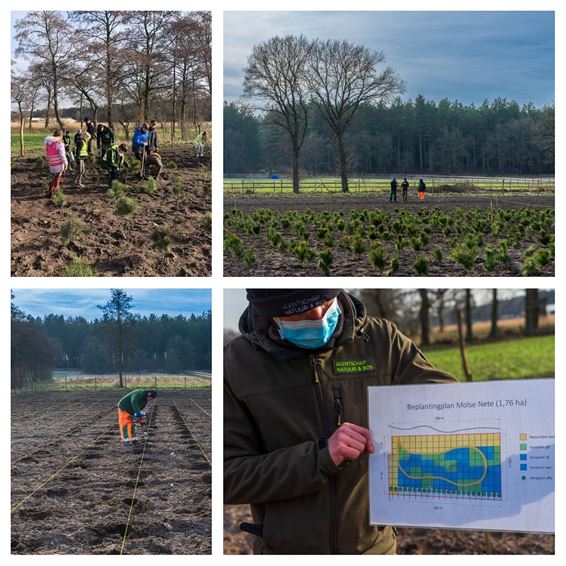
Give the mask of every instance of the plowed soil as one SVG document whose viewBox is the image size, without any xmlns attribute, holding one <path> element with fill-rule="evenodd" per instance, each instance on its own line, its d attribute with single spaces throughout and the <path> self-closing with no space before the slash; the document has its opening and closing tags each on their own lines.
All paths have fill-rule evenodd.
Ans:
<svg viewBox="0 0 566 566">
<path fill-rule="evenodd" d="M 81 259 L 90 266 L 97 276 L 211 276 L 211 242 L 210 219 L 211 206 L 210 155 L 203 158 L 193 157 L 190 149 L 169 149 L 162 151 L 164 170 L 154 193 L 133 195 L 139 200 L 139 207 L 130 219 L 115 215 L 113 201 L 106 195 L 108 188 L 108 173 L 99 166 L 89 162 L 83 188 L 73 188 L 73 172 L 64 174 L 61 186 L 69 202 L 62 208 L 55 205 L 44 195 L 51 178 L 46 165 L 38 157 L 13 160 L 11 189 L 12 199 L 12 276 L 60 276 L 73 260 Z M 161 251 L 154 248 L 151 236 L 155 226 L 167 224 L 171 230 L 172 245 L 170 251 Z M 60 231 L 69 214 L 82 223 L 85 230 L 66 246 L 63 242 Z M 181 176 L 184 189 L 182 199 L 175 196 L 171 179 L 172 162 Z M 140 181 L 131 181 L 134 186 Z"/>
<path fill-rule="evenodd" d="M 160 391 L 157 399 L 146 407 L 151 418 L 144 454 L 125 447 L 120 440 L 116 416 L 116 404 L 124 391 L 54 393 L 20 396 L 12 401 L 12 529 L 11 546 L 13 554 L 208 554 L 211 550 L 211 470 L 210 390 Z"/>
<path fill-rule="evenodd" d="M 532 534 L 523 534 L 492 532 L 488 534 L 477 531 L 399 528 L 397 539 L 397 554 L 429 555 L 454 554 L 554 554 L 554 535 Z M 247 506 L 243 505 L 231 506 L 226 505 L 224 509 L 224 554 L 252 554 L 252 536 L 239 530 L 239 523 L 244 522 L 253 522 Z"/>
</svg>

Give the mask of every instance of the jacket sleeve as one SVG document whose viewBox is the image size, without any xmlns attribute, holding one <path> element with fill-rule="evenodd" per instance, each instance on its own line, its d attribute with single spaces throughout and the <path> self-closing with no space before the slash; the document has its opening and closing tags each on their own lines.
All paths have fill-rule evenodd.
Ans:
<svg viewBox="0 0 566 566">
<path fill-rule="evenodd" d="M 224 384 L 224 498 L 226 503 L 233 504 L 242 503 L 255 504 L 290 499 L 316 492 L 326 484 L 329 476 L 337 473 L 341 470 L 331 460 L 327 447 L 319 448 L 316 441 L 308 441 L 266 453 L 261 446 L 261 435 L 253 416 L 245 404 L 235 396 L 228 383 Z"/>
<path fill-rule="evenodd" d="M 399 331 L 395 325 L 391 323 L 390 332 L 392 354 L 392 359 L 396 361 L 396 366 L 392 379 L 393 385 L 428 383 L 457 383 L 459 380 L 449 373 L 437 369 L 429 362 L 421 351 L 412 340 Z"/>
</svg>

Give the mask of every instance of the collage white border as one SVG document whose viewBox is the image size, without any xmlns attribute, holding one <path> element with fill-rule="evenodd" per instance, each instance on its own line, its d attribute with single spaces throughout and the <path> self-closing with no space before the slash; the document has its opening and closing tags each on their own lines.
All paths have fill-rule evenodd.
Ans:
<svg viewBox="0 0 566 566">
<path fill-rule="evenodd" d="M 103 0 L 87 7 L 72 1 L 9 0 L 1 6 L 3 29 L 0 39 L 3 43 L 2 74 L 6 81 L 1 94 L 4 108 L 10 108 L 9 80 L 11 44 L 10 12 L 38 9 L 71 10 L 84 8 L 132 10 L 150 9 L 193 10 L 211 10 L 213 14 L 213 93 L 212 132 L 213 154 L 212 177 L 213 232 L 212 278 L 92 278 L 87 279 L 61 278 L 10 278 L 10 213 L 9 194 L 10 180 L 8 124 L 0 140 L 0 153 L 4 160 L 4 190 L 3 205 L 0 209 L 0 295 L 5 299 L 0 302 L 2 363 L 5 398 L 9 400 L 9 355 L 10 337 L 9 289 L 28 288 L 211 288 L 213 319 L 213 404 L 212 415 L 213 437 L 213 556 L 133 556 L 125 557 L 103 556 L 80 556 L 91 564 L 96 558 L 112 564 L 116 560 L 148 563 L 192 560 L 204 565 L 212 562 L 246 560 L 245 557 L 223 556 L 222 463 L 222 336 L 223 288 L 300 286 L 304 287 L 337 286 L 347 288 L 414 288 L 419 286 L 429 288 L 524 288 L 529 287 L 556 288 L 558 319 L 556 330 L 557 343 L 564 339 L 562 316 L 564 278 L 561 219 L 566 219 L 565 212 L 557 217 L 557 268 L 555 278 L 489 278 L 485 277 L 449 278 L 353 278 L 346 277 L 324 278 L 222 278 L 222 177 L 223 40 L 223 11 L 365 10 L 372 11 L 514 10 L 550 10 L 556 13 L 556 101 L 564 102 L 564 65 L 566 1 L 562 0 L 464 0 L 456 4 L 446 0 L 430 0 L 425 3 L 414 0 L 379 1 L 293 0 L 272 4 L 259 0 L 168 0 L 158 3 L 148 0 Z M 1 556 L 15 563 L 28 564 L 33 560 L 75 562 L 79 556 L 11 556 L 10 551 L 10 490 L 9 443 L 10 411 L 7 403 L 1 409 L 2 443 L 0 507 L 1 511 Z M 561 104 L 556 104 L 556 178 L 560 180 L 564 161 L 564 114 Z M 557 533 L 563 523 L 563 493 L 557 480 Z M 562 536 L 556 538 L 556 556 L 539 558 L 552 561 L 563 554 Z M 555 208 L 562 212 L 565 202 L 558 182 Z M 557 378 L 556 387 L 558 403 L 565 398 L 563 384 Z M 566 364 L 556 356 L 556 375 L 560 376 Z M 565 459 L 559 450 L 557 454 L 557 470 L 562 471 Z M 562 412 L 557 410 L 557 429 L 562 431 L 564 422 Z M 515 558 L 529 560 L 538 558 L 506 556 L 496 558 L 507 562 Z M 267 558 L 271 562 L 281 562 L 287 557 L 276 556 Z M 337 563 L 340 557 L 324 557 L 325 561 Z M 439 557 L 419 557 L 430 564 Z M 405 556 L 393 559 L 405 561 L 415 558 Z M 471 555 L 462 560 L 475 560 Z"/>
</svg>

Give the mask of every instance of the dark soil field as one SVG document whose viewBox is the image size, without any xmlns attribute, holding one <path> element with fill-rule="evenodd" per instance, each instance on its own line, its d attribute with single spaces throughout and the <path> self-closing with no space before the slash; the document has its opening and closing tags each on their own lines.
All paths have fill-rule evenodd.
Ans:
<svg viewBox="0 0 566 566">
<path fill-rule="evenodd" d="M 157 181 L 157 189 L 151 194 L 134 194 L 140 205 L 130 219 L 115 214 L 113 201 L 106 193 L 108 189 L 108 173 L 98 165 L 88 162 L 84 188 L 73 188 L 73 172 L 67 172 L 62 179 L 61 187 L 68 201 L 62 209 L 44 195 L 50 180 L 48 169 L 41 157 L 13 159 L 11 190 L 12 245 L 11 270 L 13 276 L 62 276 L 73 261 L 80 260 L 89 266 L 96 276 L 211 276 L 211 205 L 210 154 L 203 158 L 193 157 L 191 148 L 175 149 L 170 148 L 162 151 L 164 166 L 161 179 Z M 161 251 L 154 247 L 151 235 L 156 226 L 166 225 L 170 228 L 171 244 L 170 251 Z M 65 246 L 60 233 L 61 227 L 69 217 L 76 219 L 82 226 L 79 234 Z M 182 197 L 174 191 L 173 174 L 176 170 L 181 177 Z M 133 180 L 127 182 L 135 188 L 140 182 Z"/>
<path fill-rule="evenodd" d="M 402 528 L 398 528 L 397 553 L 419 555 L 456 554 L 554 554 L 554 535 L 530 534 L 523 534 L 492 532 L 488 535 L 478 531 Z M 242 505 L 224 507 L 224 554 L 252 554 L 252 536 L 239 530 L 239 524 L 244 521 L 253 522 L 247 506 Z"/>
<path fill-rule="evenodd" d="M 211 554 L 211 465 L 210 388 L 190 391 L 160 391 L 156 400 L 146 406 L 151 416 L 145 451 L 137 454 L 122 445 L 118 430 L 116 404 L 124 391 L 79 391 L 71 393 L 57 392 L 20 395 L 12 399 L 12 514 L 11 548 L 13 554 Z"/>
<path fill-rule="evenodd" d="M 491 192 L 486 190 L 466 193 L 456 191 L 428 194 L 425 202 L 421 203 L 414 197 L 406 204 L 399 202 L 390 204 L 385 194 L 354 193 L 345 195 L 339 194 L 261 195 L 225 196 L 224 209 L 227 215 L 239 210 L 246 216 L 264 208 L 282 215 L 289 211 L 311 211 L 316 214 L 327 212 L 344 212 L 347 216 L 351 211 L 382 210 L 392 215 L 391 224 L 400 213 L 408 212 L 418 217 L 420 211 L 437 208 L 448 213 L 452 211 L 527 210 L 554 210 L 554 194 L 550 192 L 533 193 L 513 192 Z M 390 242 L 383 242 L 386 252 L 386 267 L 378 269 L 371 264 L 367 252 L 356 255 L 338 245 L 338 239 L 343 235 L 333 231 L 337 243 L 332 249 L 332 264 L 329 271 L 330 276 L 419 276 L 414 266 L 418 256 L 424 255 L 428 260 L 427 276 L 522 276 L 528 247 L 541 246 L 537 240 L 521 239 L 518 245 L 508 245 L 508 261 L 499 263 L 486 272 L 484 265 L 483 246 L 490 245 L 497 248 L 507 229 L 513 226 L 506 225 L 500 239 L 487 234 L 471 268 L 467 269 L 450 258 L 452 251 L 441 231 L 432 231 L 429 235 L 429 243 L 416 253 L 407 243 L 399 252 L 396 270 L 388 267 L 395 253 Z M 314 259 L 301 261 L 287 250 L 283 252 L 269 243 L 264 232 L 257 235 L 233 228 L 225 219 L 225 229 L 241 239 L 242 257 L 226 251 L 224 255 L 224 276 L 320 276 L 324 275 L 318 264 L 317 255 L 326 248 L 312 232 L 309 244 L 315 253 Z M 538 267 L 532 275 L 553 276 L 555 264 L 552 256 L 544 266 Z M 279 230 L 282 236 L 292 243 L 294 235 L 292 230 Z M 253 250 L 253 261 L 245 263 L 245 251 Z M 435 247 L 443 259 L 435 260 L 432 253 Z M 368 248 L 373 243 L 366 239 L 365 243 Z"/>
</svg>

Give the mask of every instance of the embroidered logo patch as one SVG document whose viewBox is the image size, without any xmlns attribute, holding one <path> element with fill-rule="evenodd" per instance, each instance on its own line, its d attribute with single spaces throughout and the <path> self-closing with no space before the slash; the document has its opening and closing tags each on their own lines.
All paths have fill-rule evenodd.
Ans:
<svg viewBox="0 0 566 566">
<path fill-rule="evenodd" d="M 360 373 L 371 372 L 375 370 L 375 365 L 373 361 L 365 359 L 357 360 L 334 360 L 334 369 L 336 374 Z"/>
</svg>

